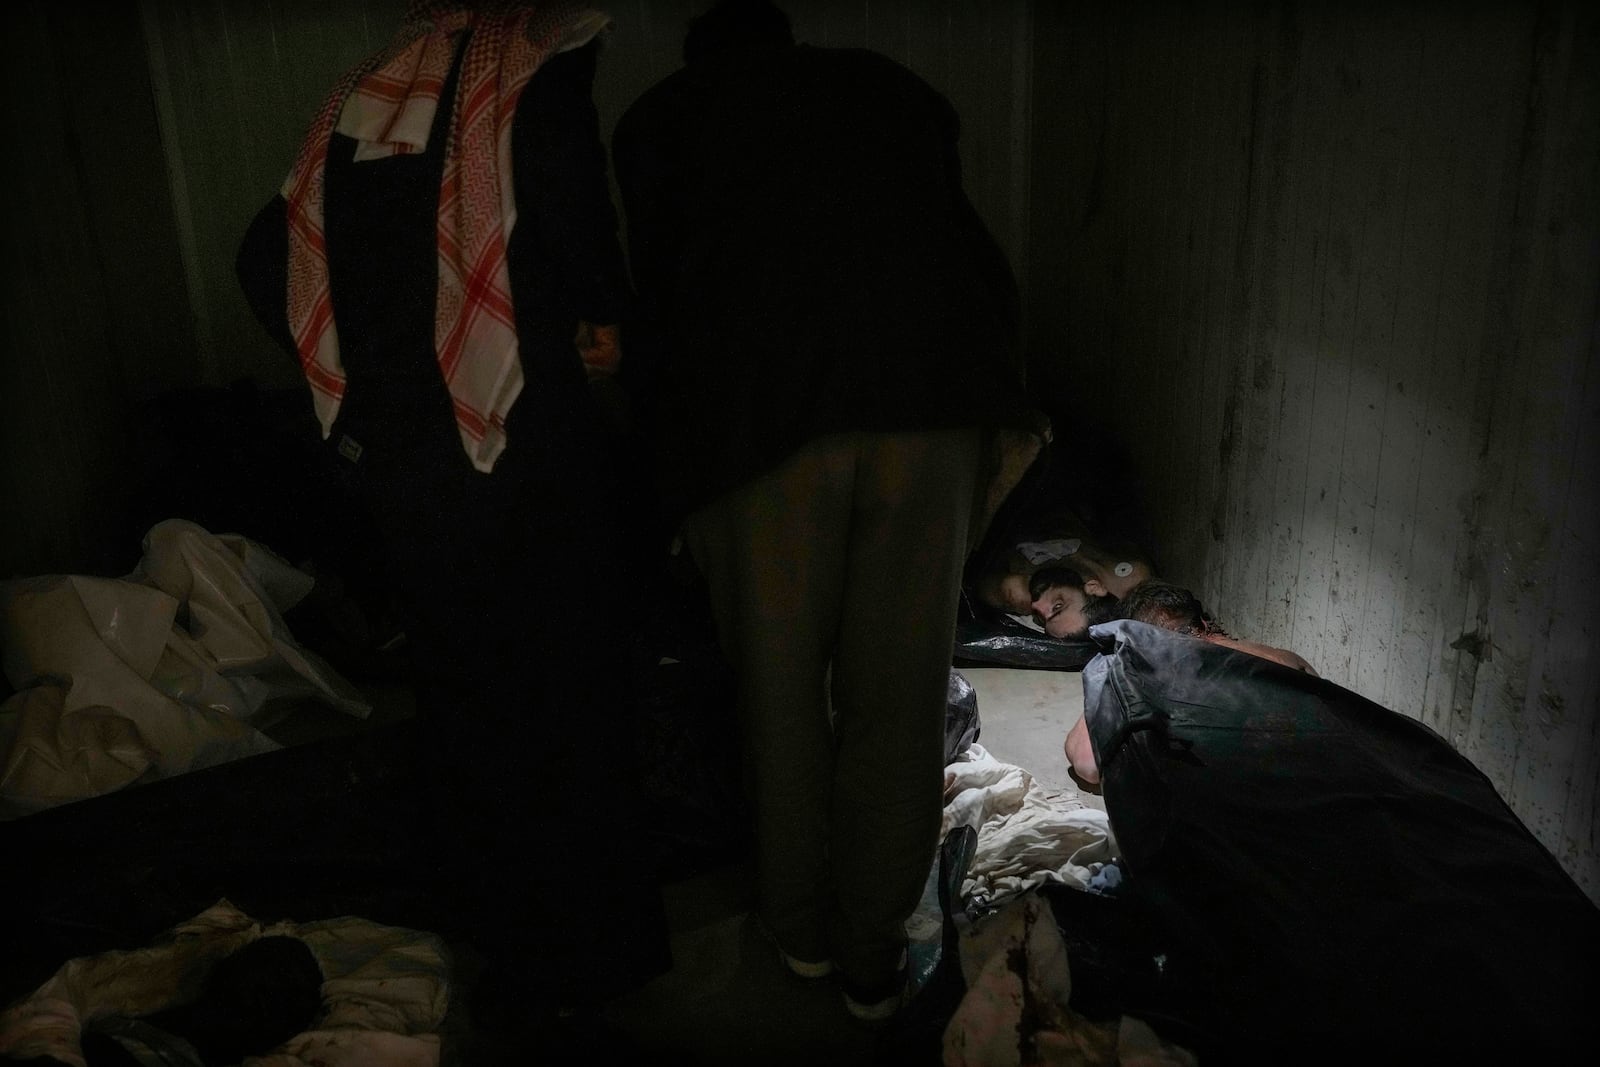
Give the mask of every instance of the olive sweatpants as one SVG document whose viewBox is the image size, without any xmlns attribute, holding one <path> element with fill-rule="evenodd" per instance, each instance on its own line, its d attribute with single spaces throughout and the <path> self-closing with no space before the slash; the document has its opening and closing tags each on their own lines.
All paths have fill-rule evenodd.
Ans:
<svg viewBox="0 0 1600 1067">
<path fill-rule="evenodd" d="M 707 579 L 720 640 L 737 673 L 745 776 L 756 816 L 758 912 L 787 954 L 811 961 L 831 959 L 850 983 L 870 989 L 891 979 L 905 943 L 904 922 L 917 905 L 935 853 L 942 805 L 943 728 L 955 619 L 980 452 L 977 428 L 914 433 L 840 433 L 813 440 L 773 470 L 695 512 L 684 525 L 687 545 Z"/>
</svg>

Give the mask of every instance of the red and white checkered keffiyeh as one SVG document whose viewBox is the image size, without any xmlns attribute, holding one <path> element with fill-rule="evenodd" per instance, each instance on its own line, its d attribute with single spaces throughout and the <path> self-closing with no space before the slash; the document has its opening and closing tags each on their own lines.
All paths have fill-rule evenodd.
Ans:
<svg viewBox="0 0 1600 1067">
<path fill-rule="evenodd" d="M 551 55 L 587 44 L 610 22 L 606 16 L 573 3 L 462 5 L 436 2 L 414 4 L 390 45 L 349 71 L 330 94 L 313 123 L 282 191 L 289 209 L 288 317 L 324 436 L 328 436 L 346 386 L 330 294 L 324 227 L 324 191 L 327 151 L 333 130 L 357 139 L 357 161 L 420 151 L 425 147 L 445 80 L 463 32 L 470 30 L 451 117 L 437 212 L 438 280 L 434 349 L 450 393 L 463 444 L 475 468 L 488 472 L 506 445 L 505 418 L 523 385 L 505 250 L 516 219 L 511 152 L 512 125 L 518 96 L 540 64 Z"/>
</svg>

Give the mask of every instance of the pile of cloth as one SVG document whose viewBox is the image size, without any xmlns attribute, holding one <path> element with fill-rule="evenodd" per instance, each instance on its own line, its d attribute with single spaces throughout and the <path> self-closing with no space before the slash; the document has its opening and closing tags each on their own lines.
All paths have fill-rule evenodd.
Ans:
<svg viewBox="0 0 1600 1067">
<path fill-rule="evenodd" d="M 110 1042 L 139 1061 L 186 1067 L 222 1062 L 254 1067 L 438 1067 L 441 1029 L 450 1000 L 450 967 L 443 943 L 435 935 L 348 917 L 299 924 L 287 921 L 264 925 L 223 899 L 147 947 L 70 959 L 44 985 L 0 1013 L 0 1054 L 21 1061 L 42 1057 L 75 1067 L 92 1067 L 85 1049 Z"/>
<path fill-rule="evenodd" d="M 140 564 L 122 579 L 79 575 L 44 575 L 0 582 L 0 664 L 14 692 L 0 707 L 0 818 L 15 818 L 62 804 L 280 748 L 264 731 L 295 701 L 310 699 L 356 718 L 367 718 L 372 705 L 320 656 L 296 642 L 283 616 L 310 592 L 315 581 L 264 546 L 238 534 L 214 535 L 194 523 L 176 519 L 156 524 L 145 536 Z"/>
</svg>

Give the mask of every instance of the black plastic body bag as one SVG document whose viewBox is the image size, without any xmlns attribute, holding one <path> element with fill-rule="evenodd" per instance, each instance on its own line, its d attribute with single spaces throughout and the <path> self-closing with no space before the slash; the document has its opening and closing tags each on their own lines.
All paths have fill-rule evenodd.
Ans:
<svg viewBox="0 0 1600 1067">
<path fill-rule="evenodd" d="M 1560 1062 L 1589 1048 L 1600 958 L 1600 912 L 1474 766 L 1431 729 L 1337 685 L 1250 655 L 1134 621 L 1096 626 L 1091 634 L 1102 650 L 1084 669 L 1085 712 L 1102 779 L 1106 805 L 1127 874 L 1124 891 L 1156 927 L 1151 935 L 1166 946 L 1168 978 L 1189 993 L 1188 1028 L 1204 1036 L 1201 1062 L 1490 1062 L 1505 1055 L 1519 1062 Z"/>
</svg>

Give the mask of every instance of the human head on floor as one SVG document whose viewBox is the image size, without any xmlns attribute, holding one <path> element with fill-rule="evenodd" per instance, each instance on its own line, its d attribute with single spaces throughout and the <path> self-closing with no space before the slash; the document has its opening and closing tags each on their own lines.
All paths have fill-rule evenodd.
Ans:
<svg viewBox="0 0 1600 1067">
<path fill-rule="evenodd" d="M 1116 598 L 1110 596 L 1101 582 L 1094 578 L 1086 579 L 1072 568 L 1051 566 L 1036 571 L 1029 580 L 1029 591 L 1033 616 L 1049 635 L 1061 639 L 1074 639 L 1086 636 L 1090 626 L 1115 617 Z"/>
<path fill-rule="evenodd" d="M 1215 634 L 1226 635 L 1193 592 L 1175 584 L 1151 577 L 1135 585 L 1118 601 L 1115 617 L 1136 620 L 1193 636 Z"/>
<path fill-rule="evenodd" d="M 1125 541 L 1095 542 L 1079 529 L 1076 518 L 1059 523 L 1060 534 L 1038 535 L 996 545 L 974 569 L 969 590 L 979 602 L 1014 615 L 1030 615 L 1033 598 L 1029 586 L 1034 575 L 1043 568 L 1065 567 L 1076 573 L 1085 584 L 1096 582 L 1100 591 L 1113 597 L 1124 595 L 1138 583 L 1154 576 L 1154 567 L 1139 548 Z"/>
</svg>

